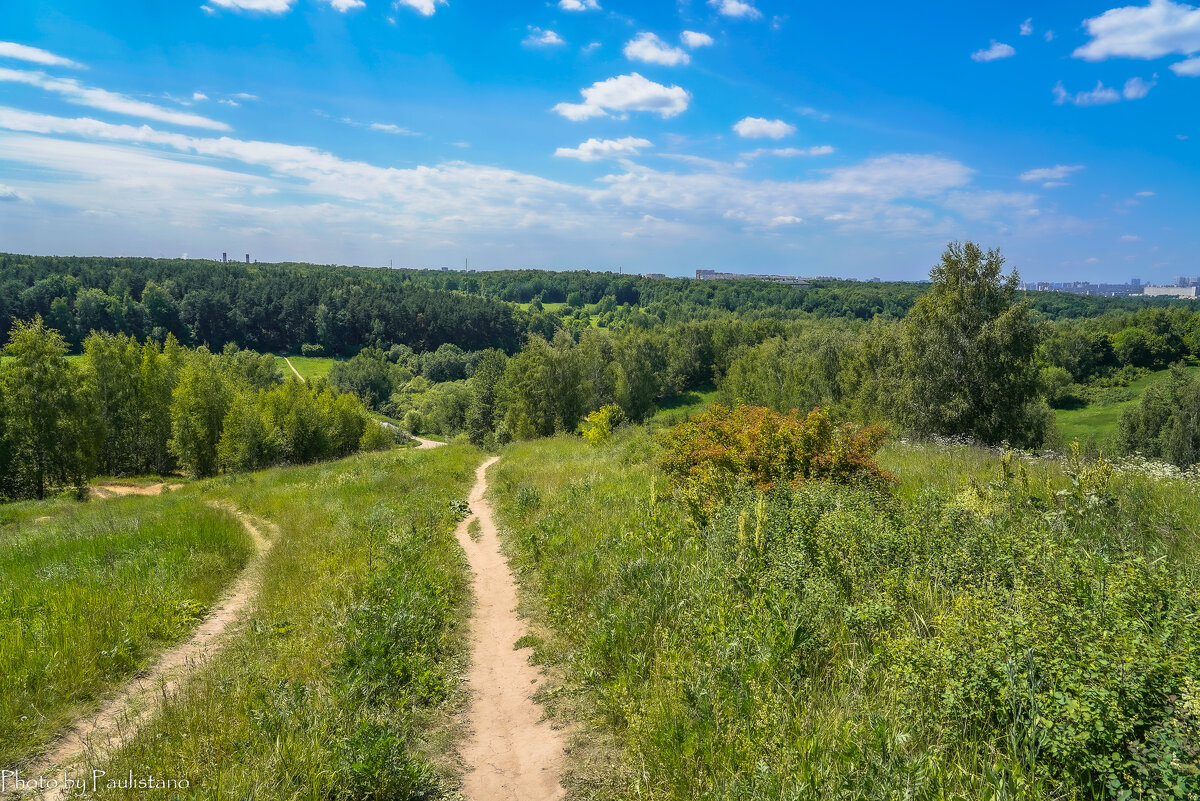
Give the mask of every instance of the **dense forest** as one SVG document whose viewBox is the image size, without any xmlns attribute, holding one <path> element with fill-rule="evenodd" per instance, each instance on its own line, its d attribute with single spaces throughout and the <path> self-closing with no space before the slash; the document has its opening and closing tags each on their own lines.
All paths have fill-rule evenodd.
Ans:
<svg viewBox="0 0 1200 801">
<path fill-rule="evenodd" d="M 362 421 L 370 411 L 391 416 L 412 433 L 465 437 L 485 447 L 575 430 L 603 409 L 606 421 L 641 421 L 675 396 L 712 389 L 723 402 L 788 410 L 825 407 L 836 421 L 888 424 L 895 431 L 1036 448 L 1057 442 L 1052 408 L 1068 408 L 1174 364 L 1177 371 L 1123 416 L 1119 447 L 1187 467 L 1200 459 L 1200 380 L 1182 367 L 1200 357 L 1200 316 L 1184 305 L 1023 293 L 998 252 L 955 243 L 923 284 L 821 282 L 804 290 L 760 281 L 695 281 L 587 273 L 458 273 L 181 261 L 1 256 L 0 315 L 9 333 L 0 384 L 4 404 L 3 493 L 6 497 L 40 496 L 50 487 L 79 486 L 88 475 L 187 472 L 204 475 L 345 454 L 377 427 L 325 425 L 335 417 Z M 283 384 L 271 358 L 257 350 L 337 355 L 327 383 L 305 388 Z M 291 429 L 305 424 L 340 432 L 315 445 Z M 203 431 L 189 431 L 186 420 L 206 420 Z M 339 406 L 352 397 L 358 409 Z"/>
</svg>

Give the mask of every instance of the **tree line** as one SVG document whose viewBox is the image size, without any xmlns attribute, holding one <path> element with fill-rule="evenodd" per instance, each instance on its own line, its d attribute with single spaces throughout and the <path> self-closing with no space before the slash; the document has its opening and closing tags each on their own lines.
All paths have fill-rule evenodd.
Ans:
<svg viewBox="0 0 1200 801">
<path fill-rule="evenodd" d="M 81 495 L 93 476 L 167 475 L 179 471 L 198 477 L 288 463 L 301 463 L 345 456 L 363 449 L 378 449 L 394 444 L 393 437 L 373 420 L 358 397 L 321 384 L 284 383 L 273 357 L 229 346 L 219 353 L 183 347 L 169 334 L 164 345 L 123 335 L 92 333 L 84 341 L 82 359 L 68 360 L 68 343 L 62 335 L 39 317 L 12 325 L 0 364 L 0 499 L 42 498 L 54 491 L 71 488 Z"/>
</svg>

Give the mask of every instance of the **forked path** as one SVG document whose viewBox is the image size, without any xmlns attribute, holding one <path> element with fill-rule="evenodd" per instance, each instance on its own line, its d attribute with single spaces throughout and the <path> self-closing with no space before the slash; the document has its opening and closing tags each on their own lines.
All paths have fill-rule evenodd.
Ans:
<svg viewBox="0 0 1200 801">
<path fill-rule="evenodd" d="M 476 607 L 472 625 L 472 663 L 468 681 L 473 696 L 469 712 L 470 734 L 461 754 L 469 769 L 463 781 L 463 795 L 469 801 L 551 801 L 562 798 L 561 771 L 564 752 L 563 736 L 542 719 L 541 709 L 532 699 L 542 677 L 528 661 L 530 649 L 514 649 L 515 643 L 527 630 L 516 612 L 517 598 L 515 582 L 500 548 L 497 531 L 486 496 L 486 470 L 499 459 L 493 456 L 477 468 L 477 480 L 469 499 L 472 514 L 459 525 L 456 534 L 473 570 Z M 472 519 L 479 519 L 481 536 L 474 542 L 467 531 Z"/>
<path fill-rule="evenodd" d="M 248 515 L 233 507 L 214 503 L 237 516 L 254 542 L 256 557 L 243 571 L 230 591 L 201 623 L 189 639 L 161 654 L 155 664 L 128 684 L 114 697 L 107 701 L 93 714 L 76 722 L 34 765 L 22 772 L 30 776 L 62 777 L 64 768 L 71 767 L 82 757 L 98 758 L 114 750 L 136 733 L 154 711 L 158 698 L 171 696 L 198 665 L 220 647 L 223 633 L 250 603 L 258 584 L 262 558 L 271 545 Z M 41 794 L 29 793 L 24 797 L 50 800 L 69 797 L 63 788 Z"/>
</svg>

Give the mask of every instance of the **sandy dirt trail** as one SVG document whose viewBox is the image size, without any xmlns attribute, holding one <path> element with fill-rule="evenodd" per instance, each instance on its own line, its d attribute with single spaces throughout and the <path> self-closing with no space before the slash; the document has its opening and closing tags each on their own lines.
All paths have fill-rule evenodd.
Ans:
<svg viewBox="0 0 1200 801">
<path fill-rule="evenodd" d="M 516 612 L 517 598 L 515 582 L 502 553 L 489 502 L 485 498 L 487 469 L 499 459 L 493 456 L 477 468 L 477 481 L 468 501 L 473 514 L 461 523 L 456 533 L 473 569 L 476 607 L 472 623 L 472 665 L 468 677 L 473 699 L 468 714 L 471 732 L 461 754 L 470 770 L 463 779 L 463 793 L 467 801 L 552 801 L 565 795 L 560 779 L 564 752 L 564 735 L 542 720 L 541 708 L 531 699 L 542 680 L 536 668 L 529 664 L 530 649 L 514 650 L 514 643 L 528 631 Z M 480 521 L 480 538 L 473 542 L 467 528 L 475 517 Z"/>
<path fill-rule="evenodd" d="M 155 710 L 158 699 L 171 696 L 191 672 L 220 647 L 223 633 L 248 606 L 258 585 L 262 558 L 272 545 L 260 529 L 268 524 L 254 521 L 235 507 L 213 503 L 237 516 L 254 541 L 256 556 L 243 571 L 228 593 L 202 622 L 189 639 L 161 654 L 156 663 L 132 681 L 91 715 L 78 721 L 52 745 L 38 761 L 21 773 L 28 776 L 62 777 L 64 769 L 73 767 L 83 757 L 97 758 L 114 750 L 133 735 Z M 68 793 L 62 788 L 42 794 L 28 793 L 16 797 L 50 800 L 69 798 Z"/>
<path fill-rule="evenodd" d="M 289 358 L 285 356 L 285 361 L 297 379 L 302 383 L 306 383 L 306 379 L 301 375 L 291 362 Z"/>
</svg>

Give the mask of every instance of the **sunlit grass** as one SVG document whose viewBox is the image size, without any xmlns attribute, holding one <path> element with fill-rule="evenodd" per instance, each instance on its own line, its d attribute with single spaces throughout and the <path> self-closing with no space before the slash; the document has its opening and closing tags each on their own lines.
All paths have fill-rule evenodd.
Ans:
<svg viewBox="0 0 1200 801">
<path fill-rule="evenodd" d="M 209 496 L 225 499 L 277 525 L 276 541 L 264 563 L 262 588 L 247 618 L 228 643 L 130 743 L 102 766 L 112 775 L 132 771 L 189 779 L 196 798 L 434 798 L 450 793 L 454 783 L 453 743 L 445 717 L 461 699 L 457 677 L 465 652 L 465 622 L 469 589 L 465 561 L 452 533 L 458 518 L 450 501 L 465 498 L 481 455 L 467 447 L 449 447 L 428 451 L 397 451 L 361 455 L 335 463 L 220 479 L 197 488 Z M 124 797 L 116 790 L 96 797 Z"/>
<path fill-rule="evenodd" d="M 0 765 L 10 766 L 33 754 L 47 740 L 106 691 L 149 663 L 156 651 L 185 637 L 216 601 L 231 578 L 243 567 L 253 549 L 243 528 L 234 517 L 191 498 L 138 498 L 87 504 L 54 501 L 3 506 L 5 520 L 0 532 L 0 709 Z"/>
<path fill-rule="evenodd" d="M 334 364 L 341 360 L 336 358 L 324 357 L 287 356 L 286 359 L 290 361 L 300 375 L 307 381 L 327 376 Z M 294 375 L 283 356 L 276 356 L 276 361 L 285 380 Z"/>
</svg>

